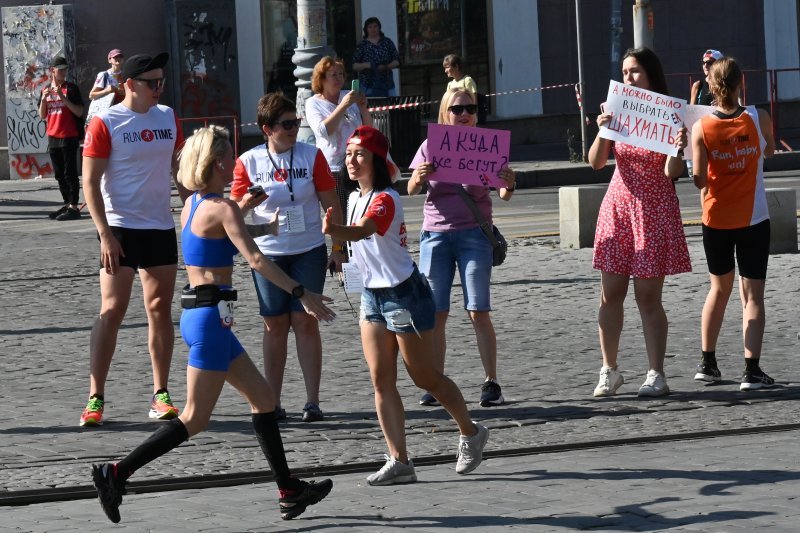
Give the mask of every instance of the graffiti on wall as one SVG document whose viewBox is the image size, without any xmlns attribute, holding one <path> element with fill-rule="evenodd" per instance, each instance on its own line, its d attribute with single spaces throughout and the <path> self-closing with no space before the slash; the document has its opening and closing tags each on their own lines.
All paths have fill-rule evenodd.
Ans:
<svg viewBox="0 0 800 533">
<path fill-rule="evenodd" d="M 48 154 L 14 154 L 9 156 L 10 161 L 11 179 L 20 179 L 24 180 L 45 177 L 53 177 L 53 169 Z"/>
<path fill-rule="evenodd" d="M 49 82 L 47 68 L 53 56 L 61 54 L 71 56 L 65 46 L 65 19 L 63 6 L 26 6 L 2 8 L 3 56 L 5 76 L 8 145 L 10 153 L 43 153 L 47 144 L 44 123 L 38 116 L 38 97 L 42 89 Z"/>
<path fill-rule="evenodd" d="M 227 4 L 208 3 L 199 8 L 196 3 L 191 5 L 185 4 L 185 10 L 178 3 L 178 23 L 180 30 L 181 88 L 181 114 L 186 117 L 238 115 L 238 68 L 234 12 Z"/>
</svg>

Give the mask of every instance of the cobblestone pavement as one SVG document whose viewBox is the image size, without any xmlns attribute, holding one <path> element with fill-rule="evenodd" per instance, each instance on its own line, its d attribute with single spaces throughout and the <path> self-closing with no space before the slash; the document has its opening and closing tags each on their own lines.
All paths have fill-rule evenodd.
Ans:
<svg viewBox="0 0 800 533">
<path fill-rule="evenodd" d="M 489 409 L 478 407 L 482 370 L 469 320 L 460 309 L 461 290 L 455 289 L 448 331 L 447 373 L 460 385 L 475 419 L 492 428 L 488 453 L 519 449 L 527 453 L 617 439 L 800 423 L 800 391 L 797 368 L 800 289 L 800 262 L 795 254 L 770 257 L 763 366 L 780 384 L 775 389 L 745 393 L 737 389 L 742 366 L 741 309 L 735 296 L 729 305 L 717 351 L 724 382 L 709 387 L 692 381 L 699 353 L 699 316 L 708 286 L 699 230 L 686 229 L 694 272 L 667 278 L 663 295 L 670 326 L 666 368 L 672 395 L 658 399 L 640 399 L 635 395 L 647 369 L 641 326 L 631 289 L 620 350 L 620 366 L 627 381 L 616 398 L 592 399 L 600 363 L 596 321 L 599 274 L 591 268 L 591 249 L 561 250 L 556 238 L 518 238 L 511 242 L 507 261 L 493 275 L 493 316 L 498 338 L 498 371 L 507 405 Z M 58 224 L 43 217 L 58 205 L 54 182 L 34 182 L 0 182 L 0 303 L 4 317 L 0 330 L 0 473 L 0 493 L 88 485 L 88 463 L 118 458 L 149 435 L 158 423 L 147 419 L 151 374 L 146 347 L 147 328 L 138 281 L 119 340 L 106 391 L 106 423 L 102 428 L 82 430 L 77 423 L 88 393 L 88 335 L 98 308 L 97 242 L 90 218 Z M 385 448 L 375 415 L 369 376 L 362 357 L 357 323 L 341 290 L 329 284 L 325 291 L 335 299 L 336 323 L 322 326 L 324 365 L 321 395 L 325 421 L 307 424 L 300 421 L 305 389 L 291 342 L 282 402 L 291 419 L 281 426 L 291 466 L 304 469 L 381 461 Z M 136 480 L 262 471 L 267 468 L 251 430 L 247 404 L 231 389 L 226 387 L 207 431 L 137 473 Z M 398 499 L 381 497 L 402 488 L 375 493 L 354 483 L 363 475 L 342 476 L 352 482 L 349 507 L 376 495 L 367 515 L 407 516 L 397 523 L 385 522 L 386 528 L 423 529 L 466 526 L 494 516 L 484 502 L 496 502 L 509 513 L 493 490 L 475 510 L 463 502 L 485 492 L 478 488 L 460 496 L 463 479 L 446 486 L 460 506 L 424 502 L 440 482 L 453 479 L 451 465 L 431 467 L 431 484 L 408 500 L 436 516 L 415 523 L 411 510 L 395 508 Z M 515 501 L 526 502 L 521 513 L 488 525 L 524 527 L 531 523 L 547 528 L 580 528 L 579 522 L 532 522 L 542 501 L 559 501 L 559 513 L 589 520 L 595 514 L 569 501 L 567 474 L 552 482 L 564 493 L 547 498 L 548 476 L 542 472 L 549 456 L 524 458 L 525 472 L 515 471 L 515 459 L 499 459 L 496 473 L 491 464 L 479 471 L 480 477 L 522 479 Z M 402 371 L 399 386 L 406 406 L 409 450 L 414 458 L 455 456 L 457 429 L 443 410 L 417 406 L 418 391 Z M 261 329 L 255 294 L 247 267 L 239 260 L 234 280 L 240 292 L 235 331 L 260 367 Z M 617 475 L 581 474 L 586 451 L 564 456 L 562 464 L 580 484 L 581 494 L 608 490 L 615 501 L 596 500 L 611 511 L 645 517 L 655 510 L 631 507 L 617 489 L 603 485 Z M 646 463 L 633 471 L 626 460 L 607 454 L 604 468 L 620 473 L 627 496 L 650 481 Z M 179 407 L 185 397 L 185 346 L 177 339 L 169 391 Z M 796 463 L 769 467 L 745 462 L 719 484 L 748 483 L 747 469 L 766 468 L 757 478 L 766 480 L 771 467 L 786 473 L 796 488 Z M 717 477 L 682 479 L 668 474 L 671 492 L 649 502 L 664 510 L 683 498 L 681 484 L 713 484 Z M 318 513 L 331 517 L 325 528 L 347 530 L 371 526 L 361 510 L 337 528 L 334 507 L 320 506 Z M 180 497 L 185 509 L 206 507 L 203 498 L 227 500 L 229 488 L 215 493 L 187 492 Z M 409 235 L 416 235 L 420 215 L 408 207 Z M 668 457 L 676 443 L 642 446 L 642 450 L 662 449 Z M 706 530 L 706 522 L 686 522 L 686 529 Z M 0 509 L 0 526 L 11 527 L 6 509 Z M 613 522 L 600 520 L 594 527 L 614 529 Z M 757 518 L 765 509 L 741 507 Z M 651 468 L 682 468 L 668 461 Z M 139 496 L 143 510 L 153 496 Z M 771 443 L 776 434 L 765 434 L 761 440 Z M 731 444 L 732 453 L 750 449 Z M 458 509 L 478 517 L 468 521 Z M 57 509 L 88 503 L 58 504 Z M 249 522 L 240 529 L 261 527 Z M 179 287 L 186 275 L 179 271 Z"/>
</svg>

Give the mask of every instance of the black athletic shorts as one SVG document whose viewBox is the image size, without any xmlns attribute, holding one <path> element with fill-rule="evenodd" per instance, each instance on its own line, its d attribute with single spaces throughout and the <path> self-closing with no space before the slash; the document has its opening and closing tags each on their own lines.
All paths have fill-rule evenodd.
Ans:
<svg viewBox="0 0 800 533">
<path fill-rule="evenodd" d="M 131 229 L 111 226 L 111 231 L 119 242 L 125 255 L 120 257 L 119 262 L 120 266 L 126 266 L 134 269 L 170 265 L 178 265 L 178 254 L 176 233 L 174 229 L 163 230 L 147 229 Z"/>
<path fill-rule="evenodd" d="M 766 279 L 770 242 L 770 221 L 768 219 L 755 225 L 743 228 L 731 229 L 715 229 L 702 225 L 703 241 L 709 272 L 714 275 L 720 276 L 731 272 L 734 268 L 734 256 L 738 265 L 739 276 L 750 279 L 761 280 Z"/>
</svg>

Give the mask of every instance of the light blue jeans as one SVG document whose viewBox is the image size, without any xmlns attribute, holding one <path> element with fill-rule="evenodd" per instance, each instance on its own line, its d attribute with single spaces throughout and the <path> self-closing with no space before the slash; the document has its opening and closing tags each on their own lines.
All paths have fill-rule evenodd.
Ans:
<svg viewBox="0 0 800 533">
<path fill-rule="evenodd" d="M 449 311 L 451 291 L 457 266 L 459 272 L 464 300 L 464 309 L 468 311 L 491 311 L 490 294 L 490 284 L 493 256 L 492 245 L 479 227 L 469 229 L 441 232 L 420 231 L 420 270 L 427 278 L 433 293 L 436 311 Z"/>
</svg>

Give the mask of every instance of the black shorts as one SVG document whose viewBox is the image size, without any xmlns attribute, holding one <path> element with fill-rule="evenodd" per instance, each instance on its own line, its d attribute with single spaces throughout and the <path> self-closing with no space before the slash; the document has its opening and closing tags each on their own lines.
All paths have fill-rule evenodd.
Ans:
<svg viewBox="0 0 800 533">
<path fill-rule="evenodd" d="M 734 253 L 740 277 L 757 280 L 766 280 L 770 242 L 770 221 L 768 219 L 755 225 L 743 228 L 733 229 L 715 229 L 702 225 L 703 242 L 709 271 L 712 275 L 720 276 L 731 272 L 734 268 Z"/>
<path fill-rule="evenodd" d="M 120 256 L 119 261 L 120 266 L 127 266 L 135 270 L 167 265 L 177 265 L 178 261 L 177 240 L 175 229 L 164 230 L 146 229 L 131 229 L 111 226 L 111 231 L 120 244 L 125 256 Z"/>
</svg>

